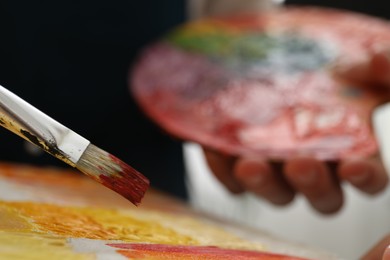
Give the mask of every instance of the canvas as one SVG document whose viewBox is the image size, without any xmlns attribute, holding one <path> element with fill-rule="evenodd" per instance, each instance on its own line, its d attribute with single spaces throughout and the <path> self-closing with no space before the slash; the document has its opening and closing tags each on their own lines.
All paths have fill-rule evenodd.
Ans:
<svg viewBox="0 0 390 260">
<path fill-rule="evenodd" d="M 23 165 L 0 164 L 0 259 L 292 259 L 337 259 L 324 252 L 279 240 L 259 231 L 250 230 L 232 223 L 206 216 L 192 210 L 184 203 L 154 190 L 149 191 L 141 206 L 136 207 L 119 195 L 75 171 L 61 170 L 54 168 L 40 168 Z"/>
</svg>

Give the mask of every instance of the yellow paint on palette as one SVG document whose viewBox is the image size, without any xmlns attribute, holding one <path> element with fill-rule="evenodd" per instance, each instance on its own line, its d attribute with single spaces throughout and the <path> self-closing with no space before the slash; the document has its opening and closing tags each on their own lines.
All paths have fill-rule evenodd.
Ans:
<svg viewBox="0 0 390 260">
<path fill-rule="evenodd" d="M 153 221 L 145 221 L 134 217 L 130 214 L 123 210 L 115 210 L 99 208 L 79 207 L 67 207 L 48 204 L 29 202 L 10 202 L 0 201 L 0 215 L 0 219 L 8 219 L 11 213 L 15 221 L 5 221 L 0 228 L 3 230 L 13 230 L 21 232 L 36 232 L 46 234 L 52 234 L 64 237 L 83 238 L 106 240 L 119 240 L 127 242 L 143 242 L 167 244 L 197 245 L 198 241 L 194 238 L 188 235 L 176 233 L 172 228 L 163 226 Z"/>
<path fill-rule="evenodd" d="M 24 260 L 29 259 L 33 260 L 50 259 L 73 260 L 90 260 L 95 259 L 95 255 L 86 253 L 77 253 L 73 251 L 71 247 L 67 245 L 66 239 L 58 237 L 46 235 L 45 236 L 36 234 L 6 232 L 0 231 L 0 259 Z"/>
</svg>

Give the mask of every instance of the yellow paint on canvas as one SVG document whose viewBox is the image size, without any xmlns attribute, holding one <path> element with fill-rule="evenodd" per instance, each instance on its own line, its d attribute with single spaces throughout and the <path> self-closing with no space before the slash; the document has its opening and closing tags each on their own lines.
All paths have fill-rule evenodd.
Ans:
<svg viewBox="0 0 390 260">
<path fill-rule="evenodd" d="M 48 259 L 75 260 L 90 260 L 95 259 L 94 254 L 76 253 L 67 245 L 65 238 L 45 235 L 45 236 L 37 234 L 5 232 L 0 231 L 0 259 L 24 260 L 27 259 L 35 260 Z"/>
<path fill-rule="evenodd" d="M 34 226 L 24 217 L 20 215 L 16 208 L 0 205 L 0 230 L 3 231 L 23 231 L 30 230 L 30 231 L 34 230 Z"/>
<path fill-rule="evenodd" d="M 71 248 L 66 244 L 66 239 L 46 234 L 40 234 L 39 232 L 38 226 L 31 221 L 28 216 L 24 216 L 20 213 L 19 209 L 11 204 L 1 202 L 0 205 L 0 259 L 11 259 L 15 260 L 22 259 L 34 259 L 38 260 L 43 259 L 61 259 L 65 260 L 69 259 L 80 260 L 85 260 L 94 259 L 94 255 L 82 254 L 73 252 Z"/>
<path fill-rule="evenodd" d="M 0 208 L 5 212 L 17 212 L 20 218 L 28 218 L 32 222 L 29 224 L 25 223 L 19 231 L 37 231 L 43 233 L 54 234 L 65 237 L 83 238 L 107 240 L 119 240 L 127 242 L 144 242 L 168 244 L 180 244 L 184 245 L 189 244 L 194 245 L 198 244 L 197 240 L 187 235 L 183 235 L 176 232 L 171 228 L 164 227 L 156 222 L 150 221 L 145 221 L 133 217 L 124 211 L 96 208 L 91 208 L 67 207 L 47 204 L 28 202 L 0 202 Z M 10 222 L 10 226 L 15 225 Z"/>
<path fill-rule="evenodd" d="M 0 219 L 7 219 L 0 226 L 0 230 L 5 230 L 23 232 L 35 232 L 45 234 L 51 234 L 63 237 L 95 239 L 102 240 L 119 240 L 125 242 L 132 242 L 180 245 L 213 245 L 226 248 L 239 249 L 254 249 L 259 250 L 264 249 L 262 245 L 244 240 L 217 227 L 201 222 L 189 217 L 173 215 L 155 211 L 137 209 L 133 211 L 129 210 L 119 210 L 102 208 L 84 207 L 73 207 L 31 202 L 10 202 L 0 201 Z"/>
</svg>

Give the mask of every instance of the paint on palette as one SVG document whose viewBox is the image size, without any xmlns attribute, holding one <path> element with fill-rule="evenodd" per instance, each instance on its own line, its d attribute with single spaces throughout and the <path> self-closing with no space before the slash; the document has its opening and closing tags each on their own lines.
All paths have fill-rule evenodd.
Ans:
<svg viewBox="0 0 390 260">
<path fill-rule="evenodd" d="M 136 65 L 132 69 L 132 81 L 129 85 L 136 99 L 148 116 L 169 133 L 181 139 L 193 141 L 231 155 L 253 155 L 275 160 L 282 160 L 299 155 L 308 155 L 324 160 L 337 160 L 341 158 L 371 156 L 377 152 L 377 144 L 370 126 L 370 115 L 373 108 L 383 102 L 384 95 L 368 93 L 367 88 L 361 88 L 360 93 L 356 91 L 343 92 L 343 88 L 353 85 L 363 85 L 341 74 L 336 68 L 362 62 L 362 57 L 368 56 L 375 48 L 378 39 L 390 44 L 389 22 L 339 11 L 311 7 L 281 9 L 267 13 L 217 17 L 190 22 L 174 29 L 159 41 L 145 49 Z M 333 22 L 329 17 L 337 17 Z M 365 31 L 361 33 L 363 22 Z"/>
</svg>

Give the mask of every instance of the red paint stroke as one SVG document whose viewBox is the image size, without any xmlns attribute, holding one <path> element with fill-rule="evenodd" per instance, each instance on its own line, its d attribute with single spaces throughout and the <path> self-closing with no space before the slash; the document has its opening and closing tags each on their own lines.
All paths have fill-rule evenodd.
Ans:
<svg viewBox="0 0 390 260">
<path fill-rule="evenodd" d="M 271 253 L 247 250 L 243 250 L 227 249 L 214 246 L 191 246 L 173 245 L 151 244 L 139 244 L 119 243 L 117 244 L 106 244 L 109 246 L 119 248 L 118 253 L 119 253 L 126 257 L 140 259 L 191 259 L 230 260 L 250 259 L 271 260 L 304 260 L 303 258 Z"/>
<path fill-rule="evenodd" d="M 115 191 L 130 201 L 137 206 L 141 203 L 141 201 L 145 194 L 150 184 L 149 180 L 143 175 L 133 168 L 114 156 L 109 153 L 109 158 L 113 161 L 115 165 L 119 166 L 120 171 L 116 170 L 116 174 L 112 174 L 108 175 L 102 174 L 99 175 L 100 182 L 105 186 Z"/>
</svg>

